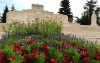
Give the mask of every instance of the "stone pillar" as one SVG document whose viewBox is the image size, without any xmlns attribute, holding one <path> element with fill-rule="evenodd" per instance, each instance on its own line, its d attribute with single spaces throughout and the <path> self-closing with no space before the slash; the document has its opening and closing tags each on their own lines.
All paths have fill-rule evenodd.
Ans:
<svg viewBox="0 0 100 63">
<path fill-rule="evenodd" d="M 97 21 L 96 17 L 97 19 L 95 12 L 93 10 L 93 13 L 91 17 L 91 25 L 97 25 L 96 21 L 97 23 Z"/>
</svg>

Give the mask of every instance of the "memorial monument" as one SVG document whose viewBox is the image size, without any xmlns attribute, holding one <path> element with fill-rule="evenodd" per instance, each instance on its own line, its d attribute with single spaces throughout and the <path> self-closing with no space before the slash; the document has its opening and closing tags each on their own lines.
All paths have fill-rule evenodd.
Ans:
<svg viewBox="0 0 100 63">
<path fill-rule="evenodd" d="M 30 21 L 36 20 L 34 19 L 37 18 L 41 20 L 43 19 L 47 19 L 45 18 L 56 20 L 58 22 L 62 22 L 64 26 L 65 25 L 68 25 L 69 21 L 68 23 L 68 17 L 65 15 L 59 14 L 55 14 L 52 12 L 46 11 L 44 10 L 44 6 L 39 4 L 32 4 L 32 9 L 25 10 L 19 11 L 11 11 L 7 13 L 7 18 L 6 22 L 9 24 L 10 23 L 13 21 L 17 21 L 21 23 L 23 20 L 25 24 L 26 22 L 27 24 L 27 20 Z"/>
<path fill-rule="evenodd" d="M 97 25 L 97 18 L 96 20 L 97 17 L 94 11 L 93 12 L 93 13 L 91 17 L 91 25 L 94 25 L 92 26 Z"/>
</svg>

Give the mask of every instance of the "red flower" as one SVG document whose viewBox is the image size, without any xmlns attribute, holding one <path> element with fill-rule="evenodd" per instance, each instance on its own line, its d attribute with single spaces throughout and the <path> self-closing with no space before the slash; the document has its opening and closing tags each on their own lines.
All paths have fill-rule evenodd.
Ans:
<svg viewBox="0 0 100 63">
<path fill-rule="evenodd" d="M 45 60 L 47 57 L 45 54 L 44 56 Z"/>
<path fill-rule="evenodd" d="M 22 49 L 20 49 L 20 54 L 22 55 L 27 54 L 26 50 Z"/>
<path fill-rule="evenodd" d="M 85 57 L 84 60 L 86 62 L 87 62 L 91 59 L 89 57 Z"/>
<path fill-rule="evenodd" d="M 67 54 L 63 54 L 64 57 L 67 57 Z"/>
<path fill-rule="evenodd" d="M 1 57 L 5 54 L 3 52 L 0 52 L 0 57 Z"/>
<path fill-rule="evenodd" d="M 16 44 L 15 47 L 20 47 L 20 44 Z"/>
<path fill-rule="evenodd" d="M 71 58 L 65 58 L 64 63 L 67 63 L 70 59 Z"/>
<path fill-rule="evenodd" d="M 96 58 L 98 60 L 100 60 L 100 56 L 97 55 Z"/>
<path fill-rule="evenodd" d="M 2 52 L 0 52 L 0 63 L 3 63 L 4 61 L 4 53 Z"/>
<path fill-rule="evenodd" d="M 67 43 L 65 42 L 61 45 L 64 47 L 68 46 L 67 45 Z"/>
<path fill-rule="evenodd" d="M 52 63 L 57 63 L 55 59 L 53 58 L 51 58 L 50 61 Z"/>
<path fill-rule="evenodd" d="M 31 57 L 29 54 L 28 56 L 29 60 Z"/>
<path fill-rule="evenodd" d="M 74 61 L 72 60 L 70 60 L 70 63 L 74 63 Z"/>
<path fill-rule="evenodd" d="M 33 58 L 34 59 L 36 60 L 38 57 L 38 55 L 34 55 Z"/>
<path fill-rule="evenodd" d="M 26 47 L 30 45 L 28 44 L 26 44 Z"/>
<path fill-rule="evenodd" d="M 36 41 L 34 40 L 32 40 L 28 43 L 32 44 Z"/>
<path fill-rule="evenodd" d="M 81 56 L 87 56 L 89 53 L 89 51 L 84 51 L 86 52 L 83 52 Z"/>
<path fill-rule="evenodd" d="M 20 49 L 16 47 L 14 48 L 14 52 L 18 51 Z"/>
<path fill-rule="evenodd" d="M 15 46 L 14 44 L 14 52 L 18 51 L 20 48 L 20 44 L 16 44 Z"/>
<path fill-rule="evenodd" d="M 41 49 L 44 47 L 42 46 L 38 47 Z"/>
<path fill-rule="evenodd" d="M 80 47 L 80 50 L 83 51 L 84 51 L 84 47 Z"/>
<path fill-rule="evenodd" d="M 24 62 L 25 63 L 28 61 L 25 59 Z"/>
<path fill-rule="evenodd" d="M 58 38 L 58 41 L 61 42 L 61 38 Z"/>
<path fill-rule="evenodd" d="M 32 50 L 31 52 L 34 56 L 34 54 L 38 54 L 38 51 L 36 50 Z"/>
<path fill-rule="evenodd" d="M 69 47 L 73 45 L 69 44 L 66 44 L 66 46 L 68 46 Z"/>
<path fill-rule="evenodd" d="M 59 46 L 56 48 L 60 51 L 61 51 L 61 47 Z"/>
<path fill-rule="evenodd" d="M 16 59 L 13 57 L 14 56 L 10 57 L 9 58 L 10 61 L 14 61 Z"/>
<path fill-rule="evenodd" d="M 3 63 L 4 59 L 3 61 L 3 58 L 0 58 L 0 63 Z"/>
<path fill-rule="evenodd" d="M 45 49 L 48 50 L 50 47 L 47 45 L 45 45 Z"/>
<path fill-rule="evenodd" d="M 49 46 L 45 44 L 45 45 L 39 47 L 41 51 L 42 50 L 43 52 L 47 52 L 50 48 Z"/>
<path fill-rule="evenodd" d="M 28 57 L 28 54 L 27 55 L 26 53 L 22 55 L 26 58 Z"/>
</svg>

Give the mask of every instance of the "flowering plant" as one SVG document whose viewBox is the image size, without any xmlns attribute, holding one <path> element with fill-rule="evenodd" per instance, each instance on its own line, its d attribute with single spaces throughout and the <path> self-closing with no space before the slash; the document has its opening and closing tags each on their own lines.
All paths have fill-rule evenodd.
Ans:
<svg viewBox="0 0 100 63">
<path fill-rule="evenodd" d="M 81 39 L 83 38 L 76 37 L 76 36 L 72 34 L 68 34 L 66 35 L 62 33 L 61 35 L 60 33 L 61 27 L 60 25 L 56 23 L 58 25 L 54 25 L 53 23 L 55 22 L 47 23 L 49 22 L 42 22 L 42 26 L 39 21 L 38 23 L 35 23 L 35 26 L 33 22 L 32 25 L 34 26 L 29 25 L 31 24 L 27 25 L 31 27 L 27 28 L 29 27 L 20 27 L 19 25 L 20 30 L 16 29 L 17 28 L 17 24 L 16 27 L 13 32 L 14 33 L 9 33 L 11 34 L 10 38 L 1 40 L 0 45 L 0 63 L 89 63 L 93 62 L 96 63 L 100 63 L 100 49 L 95 45 L 92 43 L 87 43 L 86 40 Z M 51 27 L 52 25 L 52 23 L 54 27 L 55 28 Z M 39 25 L 38 29 L 37 27 L 36 29 L 37 25 Z M 45 29 L 47 27 L 50 29 Z M 31 28 L 31 30 L 28 29 Z M 3 37 L 4 38 L 7 36 Z M 25 26 L 27 26 L 26 24 Z M 49 24 L 50 26 L 48 26 Z M 45 28 L 42 28 L 43 27 Z M 23 30 L 25 31 L 22 31 Z M 23 34 L 20 34 L 21 33 Z"/>
</svg>

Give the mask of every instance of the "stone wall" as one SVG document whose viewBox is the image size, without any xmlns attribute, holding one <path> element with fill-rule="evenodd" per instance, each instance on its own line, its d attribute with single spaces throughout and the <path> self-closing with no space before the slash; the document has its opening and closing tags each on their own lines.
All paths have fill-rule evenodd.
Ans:
<svg viewBox="0 0 100 63">
<path fill-rule="evenodd" d="M 10 23 L 13 21 L 17 21 L 20 22 L 24 21 L 26 23 L 29 21 L 35 20 L 35 18 L 44 19 L 48 19 L 46 18 L 57 20 L 55 21 L 61 22 L 62 21 L 64 25 L 68 25 L 69 21 L 68 23 L 68 17 L 66 15 L 56 14 L 52 13 L 54 12 L 45 11 L 43 5 L 36 4 L 32 4 L 32 9 L 25 10 L 19 11 L 11 11 L 7 13 L 7 21 L 5 22 Z"/>
</svg>

